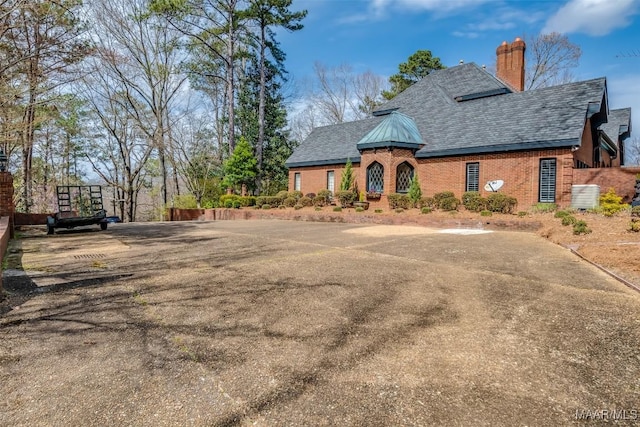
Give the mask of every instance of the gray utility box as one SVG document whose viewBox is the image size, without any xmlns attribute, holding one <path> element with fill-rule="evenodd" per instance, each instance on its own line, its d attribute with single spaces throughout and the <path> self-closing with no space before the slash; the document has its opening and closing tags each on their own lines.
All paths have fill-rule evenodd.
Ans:
<svg viewBox="0 0 640 427">
<path fill-rule="evenodd" d="M 600 188 L 598 185 L 572 185 L 571 207 L 575 209 L 592 209 L 599 206 Z"/>
</svg>

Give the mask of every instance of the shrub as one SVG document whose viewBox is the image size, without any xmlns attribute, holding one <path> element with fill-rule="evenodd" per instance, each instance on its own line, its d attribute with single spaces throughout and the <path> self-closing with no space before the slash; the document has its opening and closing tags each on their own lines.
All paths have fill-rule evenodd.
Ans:
<svg viewBox="0 0 640 427">
<path fill-rule="evenodd" d="M 604 216 L 608 216 L 609 217 L 623 210 L 627 209 L 630 205 L 622 203 L 622 197 L 617 195 L 614 189 L 610 188 L 606 193 L 600 196 L 600 210 Z"/>
<path fill-rule="evenodd" d="M 229 204 L 226 202 L 229 200 L 233 202 L 233 201 L 241 199 L 240 198 L 240 196 L 233 194 L 225 194 L 220 196 L 219 200 L 221 205 L 227 208 Z M 231 203 L 232 207 L 233 203 Z"/>
<path fill-rule="evenodd" d="M 488 210 L 482 210 L 481 212 L 480 210 L 480 215 L 484 217 L 492 216 L 492 212 Z"/>
<path fill-rule="evenodd" d="M 295 204 L 294 207 L 295 210 L 298 210 L 303 208 L 303 205 L 301 204 Z"/>
<path fill-rule="evenodd" d="M 288 197 L 293 197 L 297 199 L 295 200 L 299 200 L 302 196 L 303 198 L 303 193 L 300 191 L 295 190 L 297 191 L 292 191 L 288 193 Z"/>
<path fill-rule="evenodd" d="M 485 198 L 481 197 L 480 193 L 476 191 L 471 191 L 463 193 L 461 200 L 463 205 L 468 211 L 478 212 L 483 210 L 487 208 L 486 207 L 487 202 Z"/>
<path fill-rule="evenodd" d="M 513 197 L 505 195 L 501 193 L 491 193 L 487 198 L 487 210 L 494 212 L 508 214 L 512 213 L 517 205 L 517 200 Z"/>
<path fill-rule="evenodd" d="M 238 209 L 242 206 L 240 200 L 235 200 L 233 201 L 232 202 L 232 206 L 234 209 Z"/>
<path fill-rule="evenodd" d="M 316 196 L 316 194 L 314 193 L 308 193 L 303 197 L 307 197 L 313 200 Z"/>
<path fill-rule="evenodd" d="M 299 198 L 299 204 L 303 206 L 304 207 L 309 207 L 313 205 L 313 199 L 306 196 Z"/>
<path fill-rule="evenodd" d="M 266 196 L 258 196 L 257 198 L 256 196 L 255 205 L 259 207 L 267 203 L 266 200 Z"/>
<path fill-rule="evenodd" d="M 563 216 L 561 222 L 563 226 L 573 225 L 576 224 L 577 220 L 574 216 L 570 215 Z"/>
<path fill-rule="evenodd" d="M 313 205 L 317 207 L 322 207 L 326 205 L 327 203 L 327 202 L 326 198 L 320 195 L 317 195 L 317 196 L 313 198 Z"/>
<path fill-rule="evenodd" d="M 631 216 L 634 217 L 640 217 L 640 205 L 638 206 L 636 206 L 632 207 L 631 212 Z"/>
<path fill-rule="evenodd" d="M 174 196 L 173 205 L 176 208 L 188 209 L 193 208 L 197 208 L 197 202 L 195 196 L 191 194 L 187 194 L 185 195 L 178 195 Z"/>
<path fill-rule="evenodd" d="M 454 193 L 450 191 L 445 191 L 443 192 L 437 193 L 433 196 L 436 207 L 440 208 L 440 201 L 443 199 L 448 198 L 455 197 Z"/>
<path fill-rule="evenodd" d="M 520 211 L 517 213 L 518 217 L 524 217 L 528 215 L 528 212 L 526 211 Z"/>
<path fill-rule="evenodd" d="M 408 209 L 411 207 L 412 203 L 408 196 L 404 194 L 396 193 L 392 193 L 388 195 L 389 208 L 394 209 L 399 208 Z"/>
<path fill-rule="evenodd" d="M 364 212 L 365 210 L 365 209 L 361 207 L 357 207 L 355 210 L 355 212 Z"/>
<path fill-rule="evenodd" d="M 283 210 L 281 209 L 286 209 L 286 206 L 281 204 L 281 205 L 278 206 L 278 210 L 279 209 Z"/>
<path fill-rule="evenodd" d="M 404 209 L 402 208 L 396 208 L 395 211 L 397 213 L 403 213 L 404 211 Z"/>
<path fill-rule="evenodd" d="M 592 230 L 588 228 L 586 222 L 582 220 L 578 220 L 573 226 L 573 234 L 575 235 L 588 234 L 592 232 Z"/>
<path fill-rule="evenodd" d="M 557 204 L 553 203 L 544 203 L 540 202 L 542 203 L 538 203 L 533 207 L 533 211 L 539 213 L 547 213 L 556 211 L 558 207 Z"/>
<path fill-rule="evenodd" d="M 293 197 L 288 197 L 284 199 L 283 204 L 286 207 L 293 207 L 297 204 L 297 200 Z"/>
<path fill-rule="evenodd" d="M 271 209 L 271 205 L 267 204 L 263 204 L 265 205 L 262 205 L 262 209 L 268 210 L 266 209 Z"/>
<path fill-rule="evenodd" d="M 377 213 L 381 213 L 384 211 L 381 209 L 375 209 L 374 212 Z"/>
<path fill-rule="evenodd" d="M 416 207 L 422 197 L 422 191 L 418 180 L 417 173 L 414 173 L 411 182 L 408 192 L 407 197 L 411 203 L 411 207 Z"/>
<path fill-rule="evenodd" d="M 224 204 L 222 205 L 226 208 L 233 208 L 234 201 L 231 199 L 227 199 L 223 202 Z"/>
<path fill-rule="evenodd" d="M 555 212 L 554 217 L 555 218 L 563 218 L 571 215 L 568 211 L 562 210 Z"/>
<path fill-rule="evenodd" d="M 336 195 L 339 201 L 340 201 L 341 207 L 347 207 L 351 205 L 355 199 L 356 195 L 353 191 L 349 190 L 344 190 L 346 191 L 339 191 Z"/>
<path fill-rule="evenodd" d="M 422 197 L 418 203 L 418 207 L 422 208 L 427 207 L 433 209 L 437 207 L 435 201 L 436 200 L 432 197 Z"/>
<path fill-rule="evenodd" d="M 635 232 L 640 232 L 640 221 L 639 221 L 635 220 L 637 221 L 631 221 L 629 224 L 628 231 Z"/>
<path fill-rule="evenodd" d="M 325 199 L 325 203 L 328 204 L 329 203 L 332 196 L 332 192 L 331 191 L 327 189 L 325 189 L 318 191 L 317 196 L 318 197 L 322 197 Z"/>
<path fill-rule="evenodd" d="M 241 206 L 244 207 L 248 207 L 257 205 L 256 204 L 256 197 L 254 196 L 246 196 L 242 197 L 239 197 L 239 201 Z"/>
<path fill-rule="evenodd" d="M 317 207 L 316 205 L 315 210 L 316 211 L 322 211 L 322 208 L 321 207 Z"/>
<path fill-rule="evenodd" d="M 460 204 L 460 200 L 455 197 L 451 196 L 453 197 L 447 197 L 441 198 L 438 202 L 438 208 L 445 211 L 456 211 L 458 207 Z"/>
<path fill-rule="evenodd" d="M 432 212 L 432 208 L 427 206 L 421 208 L 421 213 L 424 214 L 428 214 Z"/>
<path fill-rule="evenodd" d="M 333 209 L 334 212 L 341 212 L 342 210 L 343 209 L 339 206 L 335 206 Z"/>
</svg>

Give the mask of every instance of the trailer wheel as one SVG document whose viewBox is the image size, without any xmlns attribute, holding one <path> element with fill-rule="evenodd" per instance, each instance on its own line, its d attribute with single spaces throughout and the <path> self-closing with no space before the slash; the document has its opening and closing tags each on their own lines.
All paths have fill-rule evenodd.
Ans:
<svg viewBox="0 0 640 427">
<path fill-rule="evenodd" d="M 100 224 L 100 229 L 104 231 L 105 230 L 107 230 L 107 224 L 108 226 L 107 222 L 103 222 L 101 223 Z"/>
</svg>

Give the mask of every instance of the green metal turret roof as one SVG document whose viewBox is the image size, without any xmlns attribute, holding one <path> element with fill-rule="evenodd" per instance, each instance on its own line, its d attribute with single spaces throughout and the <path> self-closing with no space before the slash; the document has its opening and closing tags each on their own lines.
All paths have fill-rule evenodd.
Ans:
<svg viewBox="0 0 640 427">
<path fill-rule="evenodd" d="M 357 144 L 358 149 L 390 147 L 397 147 L 414 149 L 418 149 L 425 144 L 416 124 L 412 118 L 396 111 L 393 111 L 381 122 L 361 139 Z"/>
</svg>

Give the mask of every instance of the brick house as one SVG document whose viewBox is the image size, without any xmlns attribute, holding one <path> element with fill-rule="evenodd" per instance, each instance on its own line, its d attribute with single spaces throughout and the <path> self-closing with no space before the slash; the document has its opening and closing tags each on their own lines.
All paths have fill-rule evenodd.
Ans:
<svg viewBox="0 0 640 427">
<path fill-rule="evenodd" d="M 525 43 L 518 38 L 511 44 L 505 42 L 497 48 L 497 71 L 495 77 L 472 62 L 433 72 L 378 108 L 367 119 L 316 128 L 288 159 L 289 189 L 315 193 L 321 189 L 338 190 L 342 172 L 348 159 L 352 162 L 359 191 L 380 191 L 383 197 L 373 204 L 386 205 L 386 194 L 407 192 L 412 175 L 417 174 L 424 195 L 450 190 L 460 197 L 464 191 L 480 191 L 486 197 L 485 183 L 494 180 L 505 181 L 500 192 L 517 198 L 522 209 L 540 202 L 554 202 L 564 206 L 570 203 L 572 185 L 596 182 L 606 185 L 610 176 L 612 186 L 621 185 L 624 194 L 627 179 L 631 191 L 635 177 L 620 168 L 624 163 L 624 142 L 631 134 L 631 109 L 609 110 L 606 78 L 600 78 L 540 89 L 524 91 L 524 63 Z"/>
</svg>

